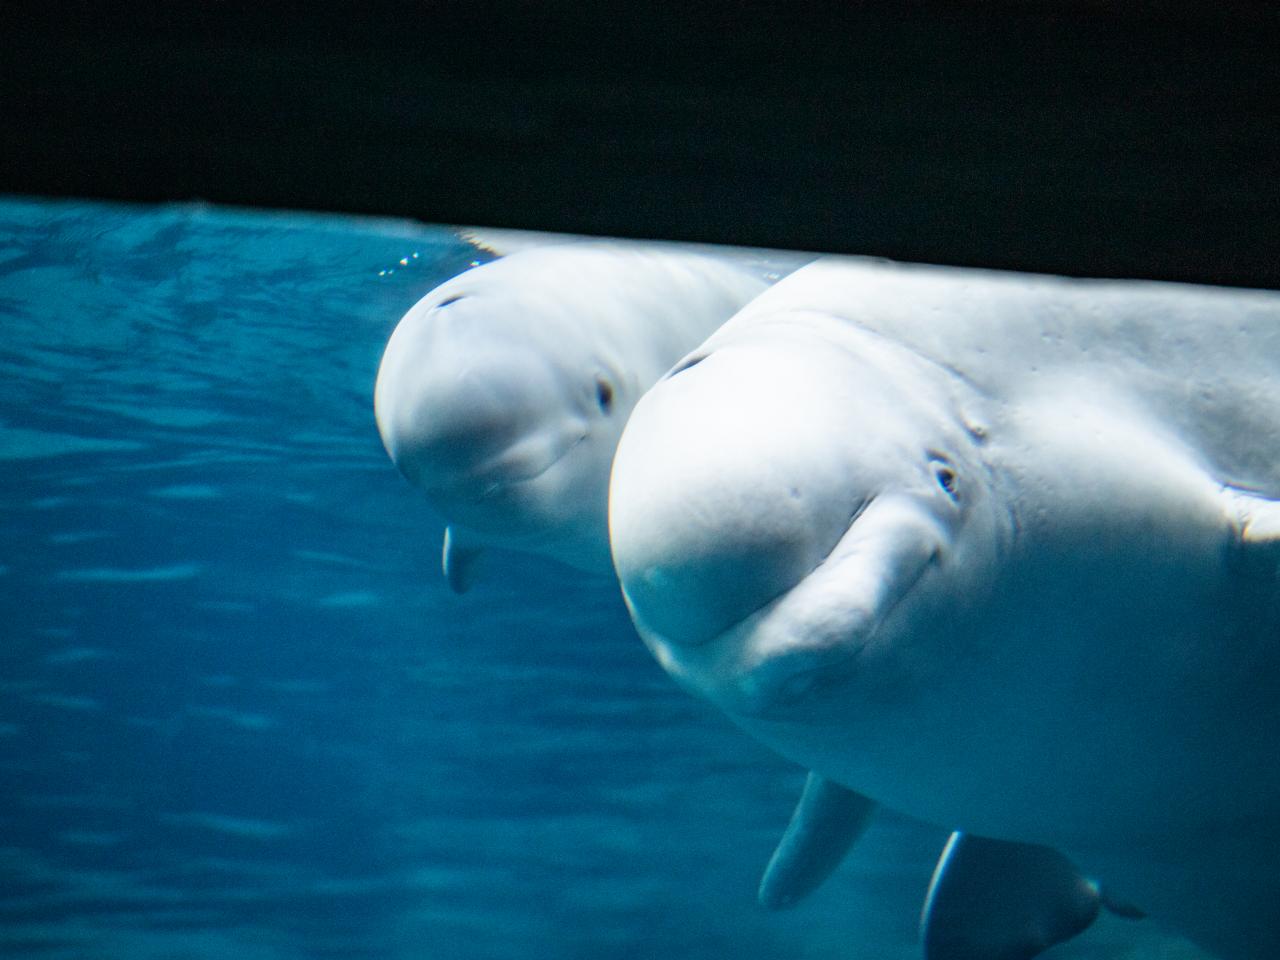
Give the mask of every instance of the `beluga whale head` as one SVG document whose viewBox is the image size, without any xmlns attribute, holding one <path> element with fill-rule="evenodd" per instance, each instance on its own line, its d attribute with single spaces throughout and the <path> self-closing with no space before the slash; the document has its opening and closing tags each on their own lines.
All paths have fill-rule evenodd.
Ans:
<svg viewBox="0 0 1280 960">
<path fill-rule="evenodd" d="M 780 280 L 676 365 L 635 407 L 614 457 L 609 504 L 612 554 L 634 624 L 663 667 L 763 743 L 812 771 L 804 795 L 760 886 L 763 903 L 784 906 L 820 882 L 876 803 L 957 833 L 939 864 L 923 916 L 926 957 L 1028 957 L 1088 926 L 1101 907 L 1131 918 L 1142 913 L 1230 960 L 1280 955 L 1275 744 L 1280 535 L 1280 389 L 1280 295 L 1159 283 L 1086 280 L 826 257 Z"/>
<path fill-rule="evenodd" d="M 766 286 L 763 278 L 733 263 L 680 251 L 601 242 L 534 247 L 479 266 L 434 288 L 404 316 L 386 346 L 375 388 L 375 414 L 381 438 L 391 459 L 447 522 L 443 567 L 452 587 L 460 592 L 468 586 L 470 562 L 481 547 L 492 545 L 545 554 L 582 569 L 610 573 L 606 521 L 607 484 L 611 461 L 623 424 L 639 396 L 676 360 Z"/>
<path fill-rule="evenodd" d="M 375 391 L 375 415 L 387 451 L 397 468 L 422 491 L 442 515 L 479 533 L 533 534 L 561 519 L 561 511 L 585 506 L 569 502 L 561 492 L 585 476 L 606 465 L 617 428 L 611 420 L 617 403 L 626 403 L 626 385 L 604 357 L 586 357 L 573 342 L 556 351 L 532 350 L 515 328 L 532 311 L 520 301 L 521 291 L 502 282 L 500 261 L 442 286 L 417 304 L 398 326 L 385 351 Z M 494 327 L 509 317 L 511 330 L 496 336 Z"/>
<path fill-rule="evenodd" d="M 785 282 L 766 294 L 680 363 L 639 402 L 621 440 L 611 476 L 610 523 L 613 557 L 632 618 L 649 647 L 671 675 L 739 719 L 780 720 L 837 709 L 844 719 L 857 704 L 909 698 L 956 653 L 948 647 L 949 621 L 983 594 L 1008 536 L 1008 520 L 982 455 L 984 429 L 971 412 L 981 400 L 956 376 L 886 339 L 815 311 L 770 308 Z"/>
</svg>

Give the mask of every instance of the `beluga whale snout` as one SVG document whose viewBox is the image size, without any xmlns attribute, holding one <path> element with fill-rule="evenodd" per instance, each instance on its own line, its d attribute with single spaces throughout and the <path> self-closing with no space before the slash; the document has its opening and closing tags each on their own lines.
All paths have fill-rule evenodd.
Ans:
<svg viewBox="0 0 1280 960">
<path fill-rule="evenodd" d="M 790 322 L 748 340 L 734 336 L 735 320 L 653 388 L 634 409 L 615 458 L 610 501 L 610 530 L 614 561 L 632 617 L 652 650 L 673 674 L 735 715 L 766 716 L 853 672 L 862 658 L 879 656 L 898 601 L 910 591 L 931 595 L 915 605 L 944 612 L 963 593 L 972 594 L 999 548 L 999 531 L 966 541 L 966 527 L 993 524 L 987 476 L 977 453 L 980 434 L 955 413 L 953 396 L 965 386 L 890 346 L 869 339 L 859 357 L 837 351 L 821 336 L 797 339 Z M 833 448 L 831 435 L 848 441 Z"/>
</svg>

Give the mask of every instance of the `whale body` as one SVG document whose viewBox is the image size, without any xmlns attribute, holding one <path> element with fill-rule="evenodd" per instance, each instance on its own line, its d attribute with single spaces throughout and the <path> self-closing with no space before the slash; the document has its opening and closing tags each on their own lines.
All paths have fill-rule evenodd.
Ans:
<svg viewBox="0 0 1280 960">
<path fill-rule="evenodd" d="M 776 279 L 773 262 L 727 253 L 716 255 L 689 248 L 620 242 L 548 242 L 544 236 L 507 234 L 502 242 L 520 241 L 514 253 L 471 269 L 431 290 L 400 320 L 385 349 L 375 386 L 375 414 L 381 437 L 392 460 L 447 522 L 442 559 L 446 578 L 456 591 L 466 590 L 478 550 L 489 545 L 544 554 L 583 570 L 612 574 L 606 527 L 607 476 L 618 437 L 634 402 L 670 365 Z"/>
<path fill-rule="evenodd" d="M 1055 897 L 1076 897 L 1047 928 L 1086 926 L 1092 909 L 1062 857 L 1105 885 L 1108 895 L 1229 959 L 1280 956 L 1280 771 L 1280 436 L 1280 293 L 1147 282 L 1090 281 L 831 258 L 806 266 L 764 293 L 677 364 L 636 406 L 617 449 L 610 490 L 610 538 L 623 592 L 640 635 L 666 670 L 766 744 L 830 782 L 918 818 L 993 842 L 950 857 L 957 865 L 1003 863 Z M 947 916 L 977 902 L 969 876 L 935 884 Z"/>
</svg>

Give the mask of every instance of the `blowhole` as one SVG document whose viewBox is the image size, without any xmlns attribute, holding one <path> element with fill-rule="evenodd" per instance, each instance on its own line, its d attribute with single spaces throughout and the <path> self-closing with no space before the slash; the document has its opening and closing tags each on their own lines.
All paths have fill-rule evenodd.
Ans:
<svg viewBox="0 0 1280 960">
<path fill-rule="evenodd" d="M 465 298 L 466 294 L 459 294 L 449 297 L 435 305 L 437 309 L 443 308 L 452 305 Z"/>
</svg>

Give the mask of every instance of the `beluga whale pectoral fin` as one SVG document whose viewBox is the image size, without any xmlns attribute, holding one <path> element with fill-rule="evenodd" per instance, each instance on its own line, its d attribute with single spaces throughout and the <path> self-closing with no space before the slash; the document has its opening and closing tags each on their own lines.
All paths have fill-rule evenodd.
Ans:
<svg viewBox="0 0 1280 960">
<path fill-rule="evenodd" d="M 865 830 L 877 808 L 876 802 L 811 772 L 792 818 L 762 877 L 758 892 L 758 901 L 768 909 L 780 909 L 794 905 L 822 884 Z"/>
<path fill-rule="evenodd" d="M 442 571 L 446 581 L 453 592 L 459 594 L 467 592 L 473 584 L 474 578 L 475 564 L 482 552 L 480 547 L 466 544 L 465 539 L 454 526 L 449 526 L 445 529 L 442 548 Z"/>
<path fill-rule="evenodd" d="M 1141 919 L 1143 911 L 1105 895 L 1096 883 L 1084 877 L 1067 857 L 1047 846 L 990 839 L 957 832 L 951 836 L 935 870 L 922 912 L 921 929 L 925 960 L 1030 960 L 1055 945 L 1070 939 L 1091 926 L 1102 908 L 1129 919 Z"/>
</svg>

